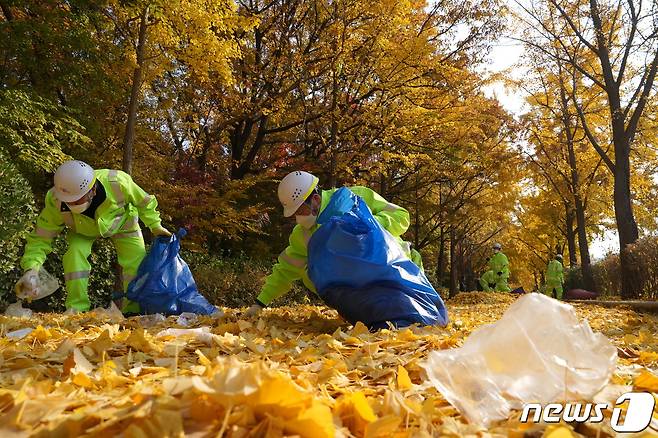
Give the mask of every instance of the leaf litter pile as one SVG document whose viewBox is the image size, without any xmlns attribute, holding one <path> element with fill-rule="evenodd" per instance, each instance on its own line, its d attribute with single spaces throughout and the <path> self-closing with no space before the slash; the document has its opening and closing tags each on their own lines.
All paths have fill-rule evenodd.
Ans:
<svg viewBox="0 0 658 438">
<path fill-rule="evenodd" d="M 425 327 L 369 333 L 364 325 L 349 326 L 332 310 L 323 307 L 303 306 L 268 309 L 256 318 L 242 319 L 238 310 L 228 309 L 222 318 L 200 317 L 195 318 L 146 316 L 124 319 L 120 313 L 102 310 L 76 315 L 36 314 L 30 319 L 0 316 L 0 437 L 28 436 L 59 437 L 72 436 L 179 437 L 278 437 L 282 436 L 333 437 L 511 436 L 516 437 L 550 436 L 554 438 L 574 436 L 610 437 L 615 435 L 609 425 L 610 411 L 603 424 L 520 424 L 518 411 L 486 430 L 469 424 L 426 380 L 420 364 L 431 350 L 459 347 L 475 327 L 497 321 L 515 297 L 505 294 L 465 293 L 447 302 L 451 321 L 447 328 Z M 619 349 L 618 369 L 608 386 L 594 398 L 596 402 L 614 401 L 623 392 L 638 390 L 658 392 L 658 373 L 651 370 L 658 362 L 658 317 L 623 309 L 610 309 L 594 306 L 576 306 L 579 316 L 588 320 L 593 329 L 606 334 Z"/>
</svg>

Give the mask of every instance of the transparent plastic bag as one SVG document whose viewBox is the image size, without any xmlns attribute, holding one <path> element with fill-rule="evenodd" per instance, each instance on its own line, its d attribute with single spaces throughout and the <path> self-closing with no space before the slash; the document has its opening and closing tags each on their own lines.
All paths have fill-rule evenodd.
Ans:
<svg viewBox="0 0 658 438">
<path fill-rule="evenodd" d="M 446 399 L 473 423 L 487 427 L 494 421 L 506 419 L 511 409 L 521 409 L 526 402 L 543 403 L 589 399 L 605 386 L 615 369 L 618 351 L 604 335 L 592 331 L 586 320 L 580 322 L 572 306 L 537 293 L 522 296 L 510 306 L 501 319 L 495 323 L 482 327 L 472 333 L 461 348 L 431 352 L 423 365 L 430 381 Z"/>
<path fill-rule="evenodd" d="M 20 300 L 16 302 L 9 305 L 6 310 L 5 313 L 6 316 L 10 316 L 22 318 L 30 318 L 33 313 L 31 309 L 23 308 L 22 303 Z"/>
<path fill-rule="evenodd" d="M 148 328 L 155 326 L 164 322 L 167 318 L 163 314 L 157 313 L 158 314 L 143 315 L 136 318 L 138 322 L 141 327 Z"/>
<path fill-rule="evenodd" d="M 95 312 L 97 317 L 104 319 L 108 319 L 113 322 L 119 322 L 125 320 L 125 318 L 122 313 L 112 300 L 107 308 L 99 307 L 92 310 L 92 312 Z"/>
<path fill-rule="evenodd" d="M 186 327 L 192 324 L 196 321 L 198 317 L 197 314 L 188 312 L 183 312 L 178 317 L 177 316 L 176 323 L 181 326 Z"/>
<path fill-rule="evenodd" d="M 200 342 L 206 343 L 208 345 L 212 345 L 212 334 L 209 327 L 205 326 L 199 328 L 191 329 L 181 329 L 169 328 L 161 331 L 155 336 L 157 337 L 172 336 L 177 338 L 180 337 L 192 337 L 196 340 Z"/>
<path fill-rule="evenodd" d="M 53 276 L 47 272 L 44 268 L 40 268 L 38 272 L 38 277 L 31 277 L 27 279 L 19 281 L 16 287 L 16 296 L 20 299 L 28 301 L 38 300 L 50 295 L 56 291 L 60 286 L 59 281 Z"/>
</svg>

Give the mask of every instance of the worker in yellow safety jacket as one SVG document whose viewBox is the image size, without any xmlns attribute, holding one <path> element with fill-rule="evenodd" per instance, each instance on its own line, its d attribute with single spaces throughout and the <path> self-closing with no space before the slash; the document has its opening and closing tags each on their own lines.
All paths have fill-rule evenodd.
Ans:
<svg viewBox="0 0 658 438">
<path fill-rule="evenodd" d="M 67 296 L 65 304 L 68 311 L 87 311 L 91 307 L 87 291 L 91 265 L 88 260 L 94 241 L 99 237 L 112 239 L 117 252 L 118 262 L 121 267 L 124 292 L 135 275 L 140 264 L 145 255 L 145 247 L 139 223 L 140 219 L 157 236 L 171 236 L 170 232 L 162 226 L 155 196 L 148 194 L 134 182 L 130 176 L 122 171 L 105 169 L 95 170 L 82 161 L 73 160 L 63 163 L 54 174 L 54 187 L 46 193 L 45 206 L 38 217 L 35 229 L 29 234 L 23 257 L 19 263 L 25 272 L 18 284 L 38 281 L 38 271 L 52 249 L 52 240 L 68 226 L 67 240 L 68 248 L 63 257 L 63 264 Z M 122 310 L 127 313 L 139 312 L 138 304 L 125 300 Z"/>
<path fill-rule="evenodd" d="M 498 292 L 510 292 L 511 290 L 508 284 L 508 279 L 510 274 L 509 267 L 509 262 L 507 256 L 502 251 L 502 245 L 496 242 L 493 246 L 493 252 L 494 252 L 489 261 L 489 270 L 493 272 L 495 282 L 494 290 Z"/>
<path fill-rule="evenodd" d="M 490 292 L 495 287 L 496 279 L 493 271 L 488 270 L 479 278 L 479 283 L 481 287 L 484 292 Z M 488 265 L 490 261 L 490 258 L 489 257 L 485 258 Z"/>
<path fill-rule="evenodd" d="M 545 293 L 556 299 L 562 299 L 563 295 L 563 286 L 564 280 L 562 260 L 563 258 L 561 254 L 557 254 L 555 258 L 548 263 L 545 279 L 546 279 L 545 289 Z"/>
<path fill-rule="evenodd" d="M 278 261 L 274 266 L 254 304 L 247 311 L 247 315 L 255 315 L 274 300 L 287 293 L 291 288 L 293 282 L 301 279 L 307 288 L 317 292 L 307 273 L 308 243 L 312 235 L 321 226 L 315 222 L 318 216 L 328 204 L 332 196 L 338 189 L 318 190 L 318 178 L 308 172 L 296 171 L 285 176 L 278 188 L 278 197 L 284 209 L 284 217 L 295 216 L 297 224 L 289 237 L 289 245 L 278 257 Z M 392 235 L 396 238 L 409 258 L 422 269 L 421 255 L 406 242 L 399 237 L 409 228 L 410 218 L 407 210 L 387 201 L 373 190 L 360 186 L 348 187 L 355 194 L 363 199 L 372 212 L 376 220 Z"/>
</svg>

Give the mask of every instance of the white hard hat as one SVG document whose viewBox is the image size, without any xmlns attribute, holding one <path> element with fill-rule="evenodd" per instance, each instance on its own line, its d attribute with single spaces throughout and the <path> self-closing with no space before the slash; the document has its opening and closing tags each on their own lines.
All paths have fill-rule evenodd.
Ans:
<svg viewBox="0 0 658 438">
<path fill-rule="evenodd" d="M 502 249 L 502 245 L 499 243 L 495 243 L 493 246 L 494 249 L 498 249 L 498 250 Z"/>
<path fill-rule="evenodd" d="M 284 216 L 289 217 L 293 215 L 317 186 L 319 179 L 310 173 L 303 171 L 294 171 L 285 176 L 278 187 L 278 197 L 284 209 Z"/>
<path fill-rule="evenodd" d="M 75 160 L 71 160 L 63 163 L 56 171 L 54 177 L 54 194 L 61 202 L 71 202 L 76 201 L 84 196 L 93 186 L 96 180 L 94 170 L 87 164 L 81 161 Z"/>
</svg>

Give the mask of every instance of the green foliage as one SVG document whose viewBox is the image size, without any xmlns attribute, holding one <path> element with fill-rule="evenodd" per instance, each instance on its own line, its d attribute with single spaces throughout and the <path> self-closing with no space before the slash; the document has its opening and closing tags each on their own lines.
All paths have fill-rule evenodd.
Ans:
<svg viewBox="0 0 658 438">
<path fill-rule="evenodd" d="M 579 289 L 583 288 L 582 270 L 578 265 L 573 267 L 569 267 L 564 269 L 564 282 L 563 286 L 565 291 L 572 289 Z"/>
<path fill-rule="evenodd" d="M 256 260 L 242 255 L 230 258 L 223 258 L 207 254 L 183 251 L 182 256 L 192 271 L 199 291 L 212 303 L 220 306 L 235 307 L 249 306 L 253 304 L 265 277 L 271 272 L 272 262 Z M 297 303 L 307 303 L 320 304 L 321 300 L 313 292 L 309 292 L 298 282 L 288 294 L 272 303 L 273 306 L 282 306 Z"/>
<path fill-rule="evenodd" d="M 629 246 L 629 259 L 634 272 L 634 278 L 640 292 L 638 299 L 658 300 L 658 236 L 647 236 Z M 602 296 L 619 296 L 621 291 L 620 278 L 620 263 L 618 254 L 609 254 L 604 259 L 592 264 L 593 275 L 598 289 Z M 582 287 L 582 281 L 579 268 L 565 271 L 565 289 Z"/>
<path fill-rule="evenodd" d="M 629 246 L 628 253 L 629 263 L 632 268 L 633 274 L 633 280 L 636 284 L 640 293 L 638 299 L 658 300 L 658 237 L 654 236 L 648 236 L 638 240 L 633 244 Z M 615 254 L 609 254 L 607 257 L 593 265 L 593 271 L 595 278 L 596 284 L 605 295 L 620 295 L 621 290 L 620 279 L 621 278 L 619 256 Z"/>
<path fill-rule="evenodd" d="M 64 111 L 62 107 L 46 99 L 18 90 L 1 90 L 0 95 L 0 151 L 11 157 L 20 167 L 31 171 L 40 170 L 51 172 L 62 162 L 70 158 L 64 151 L 90 144 L 91 140 L 83 134 L 84 128 L 71 116 Z"/>
<path fill-rule="evenodd" d="M 90 261 L 92 265 L 89 286 L 89 295 L 92 309 L 99 306 L 107 307 L 110 303 L 114 287 L 116 275 L 114 269 L 116 261 L 116 252 L 111 241 L 107 239 L 98 239 L 94 244 Z M 47 258 L 43 267 L 60 281 L 61 287 L 55 293 L 48 297 L 25 306 L 37 311 L 64 311 L 66 297 L 62 258 L 68 247 L 65 233 L 53 240 L 53 252 Z M 7 304 L 16 301 L 13 288 L 22 274 L 18 264 L 18 256 L 8 263 L 9 269 L 5 272 L 0 271 L 0 308 L 4 308 Z M 18 244 L 22 248 L 23 240 L 19 239 Z M 4 242 L 0 242 L 0 248 L 3 248 Z"/>
<path fill-rule="evenodd" d="M 0 276 L 7 275 L 14 268 L 22 245 L 22 241 L 28 233 L 30 225 L 35 216 L 34 199 L 28 183 L 18 171 L 17 167 L 0 152 Z"/>
<path fill-rule="evenodd" d="M 604 296 L 614 296 L 619 297 L 621 291 L 620 287 L 620 267 L 618 254 L 610 254 L 602 260 L 592 265 L 592 273 L 599 292 Z"/>
</svg>

